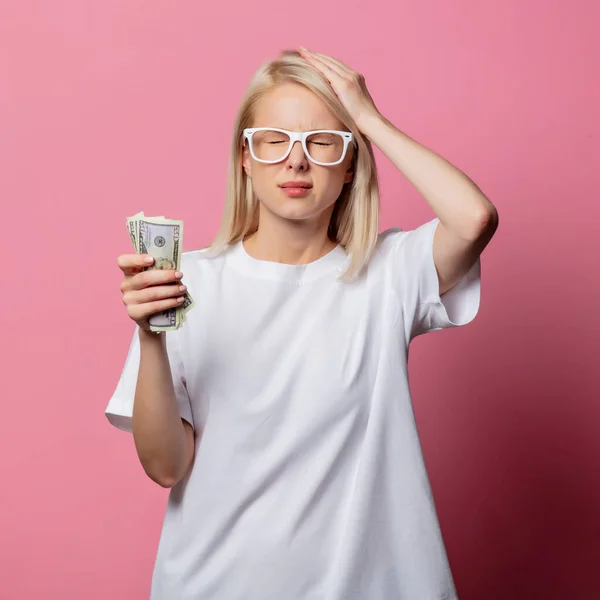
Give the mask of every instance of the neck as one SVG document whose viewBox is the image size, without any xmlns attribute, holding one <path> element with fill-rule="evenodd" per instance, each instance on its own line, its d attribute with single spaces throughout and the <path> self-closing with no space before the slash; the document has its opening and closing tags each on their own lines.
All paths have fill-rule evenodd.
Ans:
<svg viewBox="0 0 600 600">
<path fill-rule="evenodd" d="M 327 254 L 336 247 L 337 243 L 328 237 L 328 228 L 330 215 L 316 223 L 309 223 L 305 221 L 295 221 L 276 218 L 261 211 L 258 230 L 244 240 L 244 248 L 249 255 L 259 260 L 296 265 L 307 264 L 316 260 Z"/>
</svg>

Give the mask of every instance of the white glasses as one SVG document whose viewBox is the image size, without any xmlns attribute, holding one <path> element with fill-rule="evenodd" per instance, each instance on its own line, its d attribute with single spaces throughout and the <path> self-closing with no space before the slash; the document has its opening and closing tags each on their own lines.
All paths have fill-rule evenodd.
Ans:
<svg viewBox="0 0 600 600">
<path fill-rule="evenodd" d="M 315 164 L 325 166 L 331 166 L 339 164 L 344 160 L 348 146 L 354 140 L 351 132 L 332 130 L 317 130 L 305 132 L 294 132 L 276 128 L 259 127 L 243 129 L 243 139 L 248 141 L 250 152 L 254 159 L 262 163 L 275 163 L 285 160 L 289 155 L 295 142 L 300 141 L 307 157 Z"/>
</svg>

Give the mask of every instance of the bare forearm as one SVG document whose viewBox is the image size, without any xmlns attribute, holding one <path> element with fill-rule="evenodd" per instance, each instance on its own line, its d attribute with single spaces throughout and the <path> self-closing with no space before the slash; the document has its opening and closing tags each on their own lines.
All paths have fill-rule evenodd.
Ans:
<svg viewBox="0 0 600 600">
<path fill-rule="evenodd" d="M 190 450 L 185 429 L 181 419 L 173 384 L 166 346 L 165 333 L 157 336 L 153 333 L 139 330 L 141 355 L 133 412 L 133 434 L 138 455 L 144 469 L 149 477 L 164 487 L 170 487 L 182 478 L 190 464 Z"/>
<path fill-rule="evenodd" d="M 496 209 L 473 181 L 464 173 L 445 159 L 409 137 L 382 116 L 373 116 L 363 125 L 366 135 L 394 164 L 424 197 L 444 226 L 464 239 L 470 239 L 480 231 L 483 224 L 495 213 Z"/>
</svg>

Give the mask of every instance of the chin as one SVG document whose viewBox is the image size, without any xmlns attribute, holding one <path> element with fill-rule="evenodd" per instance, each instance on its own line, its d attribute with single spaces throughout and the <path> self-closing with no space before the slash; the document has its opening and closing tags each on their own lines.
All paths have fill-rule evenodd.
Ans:
<svg viewBox="0 0 600 600">
<path fill-rule="evenodd" d="M 311 210 L 307 207 L 305 210 L 301 207 L 289 207 L 286 211 L 285 209 L 276 211 L 275 214 L 279 217 L 283 219 L 295 221 L 299 221 L 316 218 L 319 214 L 319 211 Z"/>
<path fill-rule="evenodd" d="M 280 217 L 295 220 L 313 219 L 317 218 L 332 207 L 326 205 L 321 207 L 309 198 L 300 198 L 298 199 L 288 199 L 282 203 L 278 203 L 277 208 L 274 212 Z"/>
</svg>

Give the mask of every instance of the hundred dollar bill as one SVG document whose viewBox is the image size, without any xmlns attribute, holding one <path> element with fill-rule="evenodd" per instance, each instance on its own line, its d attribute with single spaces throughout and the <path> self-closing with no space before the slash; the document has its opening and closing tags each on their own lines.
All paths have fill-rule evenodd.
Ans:
<svg viewBox="0 0 600 600">
<path fill-rule="evenodd" d="M 155 260 L 153 264 L 146 269 L 180 270 L 183 234 L 183 221 L 166 219 L 162 216 L 158 217 L 147 217 L 141 212 L 127 219 L 127 229 L 137 254 L 151 254 Z M 186 319 L 186 313 L 194 307 L 194 302 L 187 291 L 184 296 L 184 302 L 180 306 L 171 308 L 153 315 L 149 318 L 150 330 L 158 332 L 175 330 L 181 327 Z"/>
</svg>

